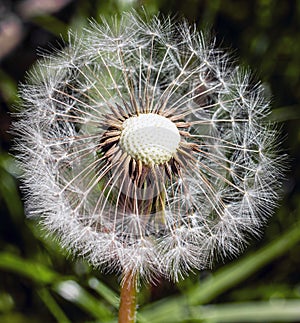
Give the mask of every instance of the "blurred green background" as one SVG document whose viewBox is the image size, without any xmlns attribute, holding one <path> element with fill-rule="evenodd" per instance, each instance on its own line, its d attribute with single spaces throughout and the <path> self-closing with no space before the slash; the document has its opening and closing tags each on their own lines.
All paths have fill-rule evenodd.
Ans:
<svg viewBox="0 0 300 323">
<path fill-rule="evenodd" d="M 0 323 L 51 322 L 116 322 L 118 302 L 118 281 L 115 276 L 101 274 L 93 270 L 84 262 L 67 258 L 55 243 L 44 238 L 37 224 L 25 219 L 22 200 L 17 179 L 19 171 L 9 151 L 12 144 L 12 137 L 8 132 L 12 118 L 10 113 L 15 111 L 18 83 L 24 81 L 26 71 L 36 62 L 38 49 L 49 50 L 58 46 L 66 36 L 68 28 L 81 29 L 89 18 L 99 19 L 100 14 L 106 16 L 134 7 L 138 9 L 143 5 L 149 13 L 171 13 L 195 23 L 201 28 L 210 28 L 217 39 L 217 44 L 224 48 L 230 48 L 241 64 L 249 66 L 272 94 L 272 112 L 270 119 L 279 121 L 282 131 L 282 149 L 290 155 L 290 163 L 286 181 L 283 185 L 284 195 L 276 214 L 269 222 L 261 241 L 254 241 L 240 258 L 217 264 L 213 271 L 196 272 L 185 280 L 175 285 L 163 280 L 155 286 L 142 287 L 140 292 L 138 322 L 300 322 L 300 172 L 299 168 L 300 148 L 300 1 L 270 0 L 239 1 L 229 0 L 146 0 L 142 1 L 130 0 L 76 0 L 31 0 L 15 1 L 3 0 L 0 4 L 0 134 L 1 138 L 0 163 Z"/>
</svg>

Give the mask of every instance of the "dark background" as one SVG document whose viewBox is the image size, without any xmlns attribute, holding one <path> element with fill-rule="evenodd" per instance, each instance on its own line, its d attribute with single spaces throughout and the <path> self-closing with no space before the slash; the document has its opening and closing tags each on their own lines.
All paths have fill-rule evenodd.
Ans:
<svg viewBox="0 0 300 323">
<path fill-rule="evenodd" d="M 139 300 L 141 317 L 150 322 L 186 322 L 300 322 L 300 173 L 299 169 L 300 143 L 300 1 L 270 0 L 240 1 L 194 0 L 102 1 L 42 0 L 0 1 L 0 140 L 0 293 L 0 322 L 106 322 L 116 317 L 116 305 L 108 296 L 118 292 L 118 280 L 112 275 L 103 275 L 93 270 L 83 262 L 67 258 L 55 243 L 43 237 L 37 224 L 25 219 L 22 200 L 17 179 L 19 171 L 10 152 L 13 137 L 8 132 L 17 101 L 17 85 L 25 80 L 26 73 L 38 58 L 38 49 L 51 51 L 53 47 L 58 47 L 66 37 L 68 28 L 81 29 L 89 18 L 99 19 L 100 15 L 111 15 L 133 7 L 138 9 L 143 5 L 149 13 L 160 12 L 186 18 L 198 25 L 199 29 L 209 28 L 215 36 L 220 47 L 230 50 L 242 65 L 249 66 L 257 78 L 261 80 L 272 94 L 272 112 L 269 119 L 278 121 L 281 127 L 282 150 L 290 155 L 289 164 L 283 189 L 284 194 L 276 213 L 270 221 L 261 240 L 253 242 L 241 259 L 217 264 L 213 272 L 193 273 L 190 278 L 176 285 L 163 281 L 155 287 L 142 287 Z M 188 301 L 188 306 L 203 306 L 187 312 L 178 305 L 185 299 L 192 299 L 196 296 L 196 301 Z M 181 315 L 172 318 L 172 310 L 175 314 L 178 308 Z M 98 289 L 94 286 L 101 282 L 106 285 Z M 212 305 L 215 314 L 209 311 L 208 303 Z M 278 306 L 282 306 L 281 315 L 277 315 Z M 258 317 L 261 310 L 265 316 Z"/>
</svg>

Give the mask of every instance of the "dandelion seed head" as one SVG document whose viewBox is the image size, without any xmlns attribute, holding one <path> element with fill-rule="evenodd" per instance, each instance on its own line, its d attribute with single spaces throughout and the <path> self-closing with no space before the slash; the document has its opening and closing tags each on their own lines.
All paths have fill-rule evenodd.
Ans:
<svg viewBox="0 0 300 323">
<path fill-rule="evenodd" d="M 36 218 L 50 234 L 54 235 L 71 254 L 82 257 L 101 270 L 126 274 L 136 273 L 143 279 L 151 281 L 160 276 L 175 280 L 180 279 L 192 271 L 211 267 L 215 260 L 236 256 L 244 249 L 251 237 L 256 237 L 276 206 L 282 177 L 284 156 L 278 154 L 277 129 L 265 121 L 270 109 L 262 84 L 253 84 L 249 71 L 235 66 L 227 55 L 215 46 L 215 41 L 184 22 L 175 22 L 169 17 L 142 18 L 134 12 L 124 14 L 120 20 L 93 22 L 79 37 L 70 33 L 67 47 L 44 57 L 29 74 L 27 83 L 20 86 L 20 95 L 23 100 L 22 109 L 15 124 L 17 157 L 24 172 L 22 176 L 28 216 Z"/>
</svg>

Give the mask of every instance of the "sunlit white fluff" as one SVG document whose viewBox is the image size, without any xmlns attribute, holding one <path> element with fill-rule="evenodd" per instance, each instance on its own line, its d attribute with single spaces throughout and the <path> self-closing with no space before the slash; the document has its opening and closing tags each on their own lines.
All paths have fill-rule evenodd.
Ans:
<svg viewBox="0 0 300 323">
<path fill-rule="evenodd" d="M 27 215 L 38 219 L 49 232 L 54 234 L 65 248 L 75 255 L 83 256 L 94 266 L 106 270 L 137 274 L 143 279 L 151 280 L 161 275 L 176 280 L 187 274 L 190 270 L 210 267 L 215 259 L 235 256 L 243 249 L 249 237 L 257 235 L 274 208 L 281 177 L 281 158 L 276 155 L 276 131 L 264 121 L 269 112 L 269 102 L 265 98 L 263 88 L 258 84 L 251 84 L 248 72 L 232 65 L 225 53 L 215 47 L 212 40 L 184 22 L 175 23 L 169 18 L 142 19 L 135 13 L 127 13 L 118 21 L 93 23 L 78 37 L 70 33 L 70 41 L 66 48 L 39 61 L 20 90 L 24 108 L 14 128 L 17 133 L 18 158 L 24 171 L 23 178 Z M 127 119 L 149 113 L 161 115 L 180 133 L 180 142 L 161 163 L 152 158 L 147 164 L 136 155 L 129 153 L 119 141 Z"/>
</svg>

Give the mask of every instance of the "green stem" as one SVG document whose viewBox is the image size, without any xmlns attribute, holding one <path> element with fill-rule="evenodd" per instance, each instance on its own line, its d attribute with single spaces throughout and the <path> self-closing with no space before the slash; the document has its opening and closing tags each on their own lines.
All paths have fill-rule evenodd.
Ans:
<svg viewBox="0 0 300 323">
<path fill-rule="evenodd" d="M 130 272 L 130 273 L 125 276 L 123 281 L 121 285 L 120 301 L 119 314 L 119 323 L 133 323 L 135 322 L 136 314 L 136 305 L 137 283 L 137 279 L 136 275 Z"/>
</svg>

